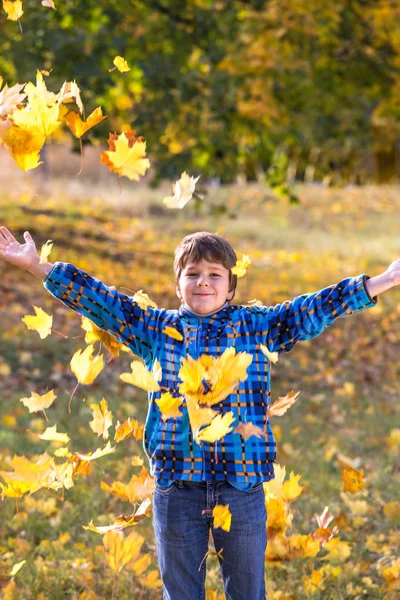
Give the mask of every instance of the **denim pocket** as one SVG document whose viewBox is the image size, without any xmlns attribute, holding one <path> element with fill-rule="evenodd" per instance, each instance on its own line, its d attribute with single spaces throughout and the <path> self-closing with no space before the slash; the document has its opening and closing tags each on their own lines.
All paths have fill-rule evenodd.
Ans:
<svg viewBox="0 0 400 600">
<path fill-rule="evenodd" d="M 255 493 L 262 489 L 263 489 L 263 483 L 265 482 L 261 482 L 257 484 L 254 487 L 247 491 L 249 492 L 246 493 Z"/>
<path fill-rule="evenodd" d="M 154 488 L 156 492 L 164 496 L 170 495 L 173 491 L 177 489 L 176 482 L 174 481 L 167 487 L 159 485 L 156 481 L 155 486 L 155 488 Z"/>
</svg>

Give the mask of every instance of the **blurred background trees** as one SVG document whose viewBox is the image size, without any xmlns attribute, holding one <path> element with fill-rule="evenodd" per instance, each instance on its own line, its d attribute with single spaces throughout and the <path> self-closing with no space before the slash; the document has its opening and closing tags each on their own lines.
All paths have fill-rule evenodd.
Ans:
<svg viewBox="0 0 400 600">
<path fill-rule="evenodd" d="M 56 1 L 56 12 L 43 6 L 35 0 L 24 0 L 23 31 L 2 12 L 0 18 L 0 73 L 9 85 L 35 79 L 36 68 L 52 70 L 51 79 L 58 87 L 65 80 L 76 80 L 82 90 L 87 112 L 100 104 L 109 118 L 91 132 L 87 139 L 105 141 L 109 132 L 130 124 L 145 140 L 156 167 L 155 181 L 165 177 L 174 178 L 186 168 L 228 184 L 240 175 L 249 180 L 275 177 L 284 164 L 287 179 L 339 183 L 385 182 L 397 178 L 399 171 L 400 71 L 399 2 L 395 0 L 188 0 L 181 2 L 158 0 Z M 108 72 L 116 55 L 124 56 L 131 68 L 128 73 Z"/>
</svg>

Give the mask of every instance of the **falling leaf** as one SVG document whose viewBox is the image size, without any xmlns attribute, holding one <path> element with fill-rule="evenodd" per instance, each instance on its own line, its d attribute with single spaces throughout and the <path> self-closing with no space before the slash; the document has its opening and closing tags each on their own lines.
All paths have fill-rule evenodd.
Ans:
<svg viewBox="0 0 400 600">
<path fill-rule="evenodd" d="M 113 416 L 111 411 L 108 410 L 108 405 L 107 401 L 103 398 L 100 403 L 100 406 L 94 404 L 90 404 L 93 414 L 93 420 L 89 422 L 89 425 L 94 433 L 95 433 L 99 436 L 102 435 L 104 439 L 108 439 L 109 435 L 108 430 L 112 425 Z"/>
<path fill-rule="evenodd" d="M 43 434 L 39 435 L 39 438 L 43 440 L 52 441 L 58 441 L 64 443 L 68 443 L 70 440 L 69 436 L 65 433 L 61 433 L 57 432 L 57 425 L 52 426 L 54 427 L 47 427 Z"/>
<path fill-rule="evenodd" d="M 73 134 L 76 138 L 80 138 L 90 129 L 102 121 L 107 118 L 107 116 L 103 116 L 101 107 L 98 107 L 90 114 L 86 121 L 82 121 L 78 113 L 70 112 L 66 115 L 64 119 L 67 125 Z"/>
<path fill-rule="evenodd" d="M 262 344 L 260 344 L 260 348 L 264 355 L 274 364 L 276 364 L 278 362 L 279 354 L 278 352 L 270 352 L 266 346 Z"/>
<path fill-rule="evenodd" d="M 281 416 L 286 413 L 286 412 L 297 400 L 299 396 L 300 392 L 295 393 L 292 389 L 285 397 L 280 397 L 268 408 L 267 413 L 268 417 L 270 418 L 274 416 Z"/>
<path fill-rule="evenodd" d="M 119 343 L 112 335 L 96 326 L 95 323 L 88 318 L 84 316 L 82 318 L 82 323 L 81 327 L 87 332 L 85 336 L 84 341 L 88 344 L 94 344 L 97 340 L 104 344 L 109 352 L 114 356 L 118 356 L 123 344 Z"/>
<path fill-rule="evenodd" d="M 239 278 L 243 277 L 246 273 L 247 269 L 250 265 L 251 264 L 251 260 L 249 256 L 243 254 L 241 259 L 237 261 L 234 267 L 232 267 L 231 272 Z"/>
<path fill-rule="evenodd" d="M 118 420 L 115 432 L 115 438 L 116 443 L 129 438 L 134 437 L 138 440 L 142 440 L 143 436 L 144 429 L 144 425 L 139 423 L 138 421 L 132 418 L 128 418 L 124 423 L 120 424 Z"/>
<path fill-rule="evenodd" d="M 162 332 L 170 337 L 179 341 L 181 341 L 184 339 L 182 335 L 175 328 L 168 326 L 166 326 Z"/>
<path fill-rule="evenodd" d="M 92 357 L 94 349 L 94 345 L 88 345 L 84 351 L 80 350 L 75 352 L 70 362 L 71 371 L 74 373 L 79 383 L 86 385 L 91 385 L 96 378 L 103 369 L 104 365 L 103 360 L 103 355 Z"/>
<path fill-rule="evenodd" d="M 50 254 L 52 250 L 53 244 L 52 240 L 47 240 L 46 244 L 42 245 L 41 251 L 39 264 L 46 264 L 47 261 Z"/>
<path fill-rule="evenodd" d="M 113 63 L 121 73 L 126 72 L 131 70 L 127 63 L 127 62 L 123 57 L 119 56 L 118 56 L 114 58 Z M 110 69 L 111 72 L 114 69 Z"/>
<path fill-rule="evenodd" d="M 106 556 L 108 564 L 114 573 L 118 573 L 125 565 L 138 558 L 142 546 L 145 540 L 145 538 L 136 531 L 134 529 L 127 537 L 116 531 L 108 531 L 103 538 L 103 542 L 107 552 Z"/>
<path fill-rule="evenodd" d="M 151 300 L 147 294 L 142 291 L 144 290 L 138 290 L 140 291 L 136 292 L 132 298 L 132 301 L 137 303 L 140 308 L 144 310 L 146 310 L 148 307 L 157 308 L 157 304 Z"/>
<path fill-rule="evenodd" d="M 116 517 L 114 523 L 110 524 L 112 525 L 95 527 L 92 520 L 88 526 L 83 526 L 84 529 L 96 532 L 97 533 L 103 534 L 109 531 L 121 531 L 124 529 L 135 525 L 145 518 L 151 516 L 151 507 L 152 503 L 150 498 L 143 501 L 135 512 L 131 515 L 121 515 Z"/>
<path fill-rule="evenodd" d="M 9 89 L 7 83 L 3 88 L 0 93 L 0 118 L 8 117 L 12 114 L 14 110 L 21 106 L 26 97 L 26 93 L 21 93 L 23 88 L 24 88 L 25 84 L 18 84 L 18 83 L 13 86 Z M 0 90 L 3 81 L 0 76 Z"/>
<path fill-rule="evenodd" d="M 36 316 L 27 315 L 20 320 L 25 323 L 28 329 L 35 331 L 39 333 L 41 339 L 45 339 L 51 332 L 53 317 L 49 315 L 39 307 L 33 306 L 36 313 Z"/>
<path fill-rule="evenodd" d="M 351 467 L 341 468 L 341 472 L 344 484 L 343 489 L 344 493 L 347 491 L 354 494 L 364 489 L 364 472 L 362 468 L 359 472 Z"/>
<path fill-rule="evenodd" d="M 27 398 L 28 397 L 21 398 L 20 401 L 28 408 L 30 413 L 39 411 L 47 408 L 52 405 L 57 396 L 55 395 L 53 390 L 51 390 L 45 394 L 41 396 L 34 392 L 31 393 L 31 397 Z"/>
<path fill-rule="evenodd" d="M 234 433 L 239 433 L 246 441 L 253 435 L 258 438 L 263 437 L 267 437 L 264 432 L 260 427 L 256 426 L 251 422 L 241 423 L 234 429 Z"/>
<path fill-rule="evenodd" d="M 220 528 L 224 530 L 229 532 L 231 527 L 231 523 L 232 515 L 229 509 L 229 504 L 225 505 L 217 505 L 213 509 L 212 514 L 214 519 L 213 524 L 213 528 Z"/>
<path fill-rule="evenodd" d="M 111 447 L 110 442 L 106 442 L 108 443 L 102 448 L 97 449 L 94 453 L 91 453 L 87 455 L 76 453 L 76 456 L 82 460 L 86 461 L 90 461 L 115 452 L 116 448 L 117 447 Z"/>
<path fill-rule="evenodd" d="M 73 82 L 64 82 L 61 88 L 59 93 L 56 98 L 58 105 L 67 103 L 74 100 L 81 114 L 83 114 L 83 104 L 80 95 L 80 89 L 74 80 Z"/>
<path fill-rule="evenodd" d="M 171 392 L 166 392 L 161 395 L 160 399 L 156 399 L 155 402 L 158 406 L 162 414 L 162 418 L 165 422 L 169 418 L 177 418 L 182 416 L 182 414 L 178 407 L 182 405 L 182 397 L 172 397 Z"/>
<path fill-rule="evenodd" d="M 53 8 L 51 9 L 56 10 L 56 8 L 53 0 L 42 0 L 41 4 L 46 7 Z"/>
<path fill-rule="evenodd" d="M 7 19 L 14 21 L 16 21 L 21 18 L 24 13 L 22 6 L 22 0 L 17 0 L 13 1 L 9 0 L 3 0 L 3 8 L 7 15 Z"/>
<path fill-rule="evenodd" d="M 180 179 L 172 185 L 173 192 L 173 196 L 164 197 L 163 202 L 168 208 L 175 208 L 182 209 L 188 202 L 192 197 L 195 190 L 195 186 L 200 177 L 195 178 L 188 175 L 185 170 L 181 175 Z"/>
<path fill-rule="evenodd" d="M 131 373 L 123 373 L 120 375 L 120 379 L 125 382 L 150 392 L 159 391 L 160 388 L 155 378 L 153 373 L 147 370 L 144 364 L 140 361 L 134 361 L 130 364 L 132 371 Z"/>
<path fill-rule="evenodd" d="M 219 440 L 232 430 L 231 424 L 235 419 L 235 414 L 231 411 L 224 414 L 223 416 L 217 413 L 217 416 L 213 418 L 209 426 L 205 427 L 198 435 L 198 440 L 206 441 L 212 443 Z"/>
<path fill-rule="evenodd" d="M 109 146 L 109 150 L 101 154 L 101 164 L 107 165 L 111 171 L 117 172 L 120 176 L 125 176 L 132 180 L 139 181 L 140 176 L 143 176 L 150 166 L 150 162 L 146 157 L 146 144 L 141 137 L 136 138 L 132 129 L 118 135 L 111 133 L 108 142 Z"/>
</svg>

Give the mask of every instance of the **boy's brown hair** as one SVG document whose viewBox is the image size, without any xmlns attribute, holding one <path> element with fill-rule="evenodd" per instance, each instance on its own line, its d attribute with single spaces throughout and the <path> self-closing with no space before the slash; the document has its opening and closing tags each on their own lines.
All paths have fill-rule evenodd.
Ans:
<svg viewBox="0 0 400 600">
<path fill-rule="evenodd" d="M 229 292 L 235 292 L 237 284 L 237 276 L 231 273 L 232 267 L 236 265 L 237 259 L 234 249 L 228 241 L 218 234 L 202 231 L 185 236 L 175 251 L 174 265 L 175 283 L 177 286 L 181 274 L 183 270 L 190 261 L 196 264 L 203 259 L 208 261 L 222 264 L 225 268 L 229 269 Z"/>
</svg>

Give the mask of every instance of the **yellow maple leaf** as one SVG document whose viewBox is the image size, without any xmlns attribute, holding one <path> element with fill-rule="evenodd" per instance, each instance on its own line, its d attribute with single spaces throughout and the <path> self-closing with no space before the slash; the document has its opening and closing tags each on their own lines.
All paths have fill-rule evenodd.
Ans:
<svg viewBox="0 0 400 600">
<path fill-rule="evenodd" d="M 103 116 L 101 107 L 98 107 L 90 114 L 86 121 L 82 121 L 78 113 L 73 112 L 69 112 L 64 118 L 67 125 L 73 134 L 76 138 L 80 138 L 90 129 L 99 123 L 103 120 L 107 118 L 107 116 Z"/>
<path fill-rule="evenodd" d="M 0 481 L 1 497 L 3 501 L 5 497 L 16 498 L 20 498 L 24 496 L 27 492 L 31 491 L 32 487 L 32 483 L 14 482 L 8 482 L 4 484 Z"/>
<path fill-rule="evenodd" d="M 200 360 L 196 360 L 189 356 L 186 358 L 181 358 L 181 365 L 178 376 L 183 381 L 179 386 L 180 393 L 185 394 L 195 394 L 199 392 L 202 393 L 204 389 L 202 382 L 204 376 L 206 372 L 206 368 Z"/>
<path fill-rule="evenodd" d="M 198 435 L 198 440 L 206 441 L 212 443 L 220 439 L 232 430 L 232 423 L 235 419 L 235 415 L 231 410 L 223 415 L 217 414 L 212 420 L 209 426 L 205 427 Z"/>
<path fill-rule="evenodd" d="M 200 444 L 199 436 L 199 432 L 200 428 L 211 423 L 212 420 L 218 413 L 212 409 L 207 407 L 205 408 L 200 407 L 198 403 L 197 397 L 187 393 L 186 398 L 186 402 L 188 410 L 188 414 L 191 428 L 193 433 L 194 438 L 197 444 Z"/>
<path fill-rule="evenodd" d="M 138 421 L 134 419 L 129 417 L 124 423 L 120 424 L 118 420 L 115 431 L 115 436 L 114 438 L 117 444 L 122 440 L 134 437 L 138 440 L 142 440 L 143 436 L 144 429 L 144 425 L 139 423 Z"/>
<path fill-rule="evenodd" d="M 84 351 L 78 350 L 75 352 L 70 362 L 71 370 L 77 378 L 78 382 L 84 385 L 91 385 L 96 378 L 103 369 L 104 365 L 103 360 L 103 355 L 92 357 L 94 349 L 94 345 L 88 345 Z"/>
<path fill-rule="evenodd" d="M 166 326 L 162 332 L 163 333 L 174 339 L 181 341 L 183 340 L 183 336 L 175 328 L 168 326 Z"/>
<path fill-rule="evenodd" d="M 96 326 L 95 323 L 88 318 L 83 315 L 81 327 L 87 332 L 85 336 L 84 341 L 88 344 L 93 344 L 97 341 L 102 342 L 113 356 L 119 356 L 120 349 L 123 348 L 123 344 L 119 343 L 112 335 Z"/>
<path fill-rule="evenodd" d="M 363 469 L 358 471 L 350 467 L 345 468 L 341 468 L 341 472 L 344 484 L 343 489 L 344 493 L 347 491 L 354 494 L 357 493 L 364 488 L 364 473 Z"/>
<path fill-rule="evenodd" d="M 200 176 L 196 178 L 188 175 L 185 170 L 181 175 L 180 179 L 172 185 L 174 196 L 164 197 L 163 202 L 168 208 L 175 208 L 182 209 L 192 197 L 195 190 L 195 186 Z"/>
<path fill-rule="evenodd" d="M 139 181 L 140 175 L 142 177 L 150 166 L 150 162 L 146 157 L 146 144 L 140 137 L 136 138 L 133 131 L 129 130 L 118 135 L 114 134 L 110 134 L 108 142 L 110 149 L 101 154 L 101 163 L 107 165 L 111 171 L 117 172 L 120 176 L 125 176 L 132 180 Z"/>
<path fill-rule="evenodd" d="M 36 316 L 27 315 L 20 320 L 24 322 L 29 330 L 37 331 L 39 334 L 41 339 L 45 339 L 51 332 L 53 317 L 49 315 L 39 307 L 33 306 Z"/>
<path fill-rule="evenodd" d="M 125 382 L 138 387 L 147 391 L 159 391 L 160 388 L 157 382 L 153 373 L 147 370 L 144 364 L 140 361 L 134 361 L 130 364 L 132 371 L 131 373 L 124 373 L 120 374 L 120 379 Z"/>
<path fill-rule="evenodd" d="M 107 401 L 103 398 L 100 403 L 100 406 L 94 404 L 90 404 L 90 408 L 92 409 L 93 413 L 93 420 L 88 423 L 94 433 L 98 434 L 98 436 L 102 435 L 104 439 L 107 439 L 109 436 L 108 430 L 112 425 L 113 416 L 111 411 L 108 410 L 108 405 Z"/>
<path fill-rule="evenodd" d="M 109 531 L 104 535 L 103 540 L 104 545 L 107 551 L 106 557 L 109 565 L 114 573 L 118 573 L 122 568 L 130 562 L 138 558 L 142 546 L 145 540 L 145 538 L 136 531 L 134 530 L 125 538 L 122 532 L 113 531 Z"/>
<path fill-rule="evenodd" d="M 88 526 L 83 526 L 84 529 L 96 532 L 97 533 L 104 534 L 109 531 L 122 531 L 122 530 L 135 525 L 145 518 L 151 516 L 151 504 L 152 506 L 151 498 L 148 498 L 143 501 L 135 512 L 131 515 L 120 515 L 116 517 L 114 522 L 110 525 L 96 527 L 91 520 Z"/>
<path fill-rule="evenodd" d="M 43 440 L 52 441 L 57 441 L 65 443 L 69 443 L 70 439 L 68 435 L 69 434 L 57 432 L 57 425 L 52 426 L 54 427 L 48 427 L 44 432 L 44 433 L 39 435 L 39 438 Z"/>
<path fill-rule="evenodd" d="M 80 453 L 76 453 L 76 456 L 82 460 L 86 461 L 90 461 L 115 452 L 116 448 L 115 446 L 113 447 L 112 448 L 110 442 L 106 442 L 108 443 L 102 448 L 97 449 L 94 453 L 89 453 L 91 454 L 85 455 Z"/>
<path fill-rule="evenodd" d="M 293 471 L 291 471 L 289 480 L 284 482 L 282 486 L 282 497 L 285 501 L 290 503 L 298 497 L 301 493 L 304 488 L 304 486 L 299 485 L 299 480 L 301 477 L 301 475 L 295 475 Z"/>
<path fill-rule="evenodd" d="M 120 56 L 116 56 L 113 61 L 113 63 L 121 73 L 130 71 L 131 70 L 127 63 L 127 62 L 124 58 Z M 115 69 L 113 69 L 108 70 L 111 71 Z"/>
<path fill-rule="evenodd" d="M 51 390 L 45 394 L 41 396 L 35 392 L 31 392 L 31 397 L 24 397 L 19 400 L 28 408 L 30 413 L 39 411 L 47 408 L 52 405 L 57 396 L 55 395 L 53 390 Z"/>
<path fill-rule="evenodd" d="M 215 505 L 212 514 L 214 519 L 213 524 L 213 528 L 220 528 L 226 531 L 230 531 L 232 515 L 229 509 L 229 504 L 225 505 Z"/>
<path fill-rule="evenodd" d="M 328 554 L 321 559 L 331 562 L 338 560 L 340 561 L 344 561 L 350 556 L 351 550 L 351 546 L 349 542 L 339 540 L 337 537 L 333 539 L 328 541 L 325 545 L 325 549 L 328 550 Z"/>
<path fill-rule="evenodd" d="M 267 347 L 266 345 L 260 344 L 260 348 L 264 355 L 274 364 L 276 364 L 278 362 L 279 354 L 278 352 L 270 352 Z"/>
<path fill-rule="evenodd" d="M 300 392 L 295 393 L 294 391 L 290 391 L 287 395 L 283 397 L 279 397 L 267 410 L 267 414 L 269 418 L 276 416 L 281 416 L 286 413 L 286 412 L 297 400 L 299 396 Z"/>
<path fill-rule="evenodd" d="M 243 277 L 246 273 L 247 269 L 250 265 L 251 264 L 251 260 L 249 256 L 243 254 L 241 259 L 237 260 L 236 264 L 235 265 L 231 270 L 232 274 L 236 275 L 239 278 Z"/>
<path fill-rule="evenodd" d="M 24 13 L 22 6 L 22 0 L 13 0 L 15 1 L 7 0 L 3 0 L 3 8 L 7 15 L 7 19 L 14 21 L 18 21 Z"/>
<path fill-rule="evenodd" d="M 0 475 L 6 483 L 22 484 L 29 487 L 30 494 L 43 487 L 47 487 L 53 489 L 58 489 L 62 486 L 55 480 L 54 467 L 54 460 L 46 453 L 41 455 L 36 463 L 30 461 L 24 456 L 14 456 L 11 462 L 14 471 L 0 471 Z"/>
<path fill-rule="evenodd" d="M 149 298 L 149 296 L 141 290 L 137 291 L 132 298 L 133 302 L 136 302 L 139 306 L 141 309 L 146 310 L 149 306 L 153 308 L 157 308 L 157 304 Z"/>
<path fill-rule="evenodd" d="M 50 254 L 52 250 L 53 244 L 52 240 L 48 240 L 44 245 L 42 245 L 41 251 L 39 264 L 46 264 L 47 261 Z"/>
<path fill-rule="evenodd" d="M 256 426 L 251 422 L 241 423 L 234 429 L 234 433 L 239 433 L 246 441 L 253 435 L 258 438 L 263 437 L 267 437 L 266 435 L 260 427 Z"/>
<path fill-rule="evenodd" d="M 165 422 L 169 418 L 177 418 L 183 415 L 182 414 L 178 407 L 182 405 L 182 397 L 172 397 L 171 392 L 166 392 L 161 395 L 160 399 L 156 399 L 155 401 L 159 408 L 162 414 L 162 418 Z"/>
</svg>

